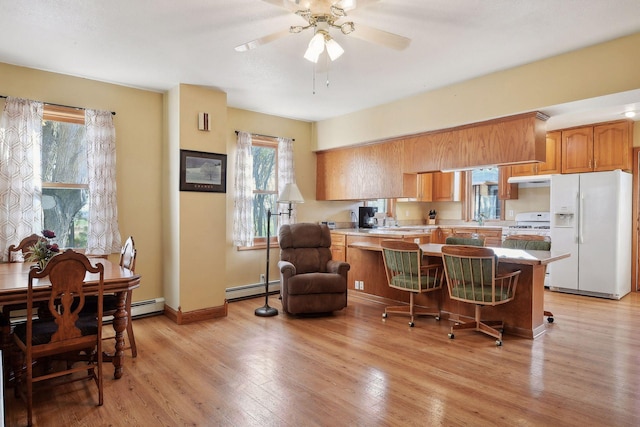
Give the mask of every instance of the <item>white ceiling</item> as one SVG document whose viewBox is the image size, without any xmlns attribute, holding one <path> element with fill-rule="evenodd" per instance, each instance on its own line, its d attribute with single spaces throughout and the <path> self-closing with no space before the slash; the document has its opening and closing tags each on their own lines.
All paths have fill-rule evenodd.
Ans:
<svg viewBox="0 0 640 427">
<path fill-rule="evenodd" d="M 162 92 L 183 83 L 217 88 L 228 94 L 228 106 L 292 118 L 316 121 L 381 104 L 496 71 L 527 63 L 640 31 L 640 0 L 450 0 L 379 0 L 349 12 L 348 20 L 363 24 L 410 38 L 413 42 L 403 51 L 397 51 L 331 30 L 331 34 L 345 50 L 344 55 L 330 65 L 328 76 L 330 84 L 326 87 L 327 73 L 315 74 L 315 95 L 312 64 L 302 57 L 312 35 L 311 30 L 288 36 L 246 52 L 236 52 L 233 47 L 306 21 L 285 9 L 261 0 L 112 0 L 108 1 L 66 0 L 32 2 L 28 1 L 0 0 L 0 62 L 8 63 Z M 548 124 L 551 129 L 586 120 L 584 115 L 596 115 L 595 121 L 619 118 L 620 110 L 626 106 L 640 110 L 640 90 L 618 96 L 561 106 L 545 111 L 554 115 Z"/>
</svg>

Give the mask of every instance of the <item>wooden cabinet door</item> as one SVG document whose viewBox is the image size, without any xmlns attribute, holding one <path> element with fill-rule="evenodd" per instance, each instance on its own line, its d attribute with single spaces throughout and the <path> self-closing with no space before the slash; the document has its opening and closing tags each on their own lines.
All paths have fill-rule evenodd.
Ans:
<svg viewBox="0 0 640 427">
<path fill-rule="evenodd" d="M 432 190 L 433 188 L 432 199 L 434 201 L 454 201 L 454 185 L 455 179 L 454 172 L 434 172 L 432 175 L 433 183 Z"/>
<path fill-rule="evenodd" d="M 529 176 L 537 174 L 537 169 L 538 163 L 530 163 L 532 164 L 514 165 L 511 166 L 511 176 Z"/>
<path fill-rule="evenodd" d="M 593 134 L 593 154 L 594 158 L 593 171 L 608 171 L 618 169 L 627 170 L 631 170 L 631 163 L 630 165 L 632 145 L 630 138 L 630 122 L 624 121 L 595 126 Z"/>
<path fill-rule="evenodd" d="M 579 128 L 562 131 L 561 153 L 562 163 L 562 173 L 570 173 L 591 172 L 593 169 L 593 126 Z"/>
<path fill-rule="evenodd" d="M 561 173 L 561 151 L 562 131 L 548 132 L 546 138 L 546 161 L 537 165 L 537 174 L 543 175 L 546 174 L 557 174 Z"/>
<path fill-rule="evenodd" d="M 499 168 L 498 196 L 499 200 L 505 200 L 518 199 L 518 185 L 508 183 L 508 179 L 511 175 L 511 166 L 503 166 Z"/>
<path fill-rule="evenodd" d="M 433 201 L 433 173 L 425 173 L 423 174 L 418 174 L 417 187 L 418 185 L 418 201 Z"/>
</svg>

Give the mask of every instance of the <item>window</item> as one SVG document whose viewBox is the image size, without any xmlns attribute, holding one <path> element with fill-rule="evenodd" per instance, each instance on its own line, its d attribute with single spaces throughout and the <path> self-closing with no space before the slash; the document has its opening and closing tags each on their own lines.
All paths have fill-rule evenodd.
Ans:
<svg viewBox="0 0 640 427">
<path fill-rule="evenodd" d="M 278 143 L 274 140 L 254 136 L 252 140 L 253 171 L 254 185 L 253 215 L 254 221 L 254 243 L 259 244 L 266 244 L 267 230 L 267 213 L 269 209 L 273 213 L 277 212 L 278 183 L 277 156 Z M 277 216 L 272 216 L 270 227 L 273 242 L 277 241 L 277 238 L 273 236 L 276 231 L 277 223 Z"/>
<path fill-rule="evenodd" d="M 42 191 L 42 203 L 44 228 L 55 232 L 57 242 L 62 248 L 87 248 L 88 214 L 88 187 L 87 152 L 85 139 L 84 112 L 69 108 L 45 105 L 43 119 L 41 157 Z"/>
<path fill-rule="evenodd" d="M 487 168 L 475 169 L 471 171 L 471 183 L 468 201 L 470 217 L 471 220 L 496 220 L 501 218 L 501 203 L 498 199 L 498 183 L 499 179 L 497 166 L 492 168 Z"/>
</svg>

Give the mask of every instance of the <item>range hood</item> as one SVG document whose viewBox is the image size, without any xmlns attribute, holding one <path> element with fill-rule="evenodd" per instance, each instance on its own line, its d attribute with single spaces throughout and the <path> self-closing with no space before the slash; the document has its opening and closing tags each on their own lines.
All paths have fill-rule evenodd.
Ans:
<svg viewBox="0 0 640 427">
<path fill-rule="evenodd" d="M 546 187 L 550 186 L 551 175 L 550 174 L 546 175 L 542 175 L 522 176 L 512 177 L 508 178 L 508 183 L 514 183 L 518 184 L 523 187 Z"/>
</svg>

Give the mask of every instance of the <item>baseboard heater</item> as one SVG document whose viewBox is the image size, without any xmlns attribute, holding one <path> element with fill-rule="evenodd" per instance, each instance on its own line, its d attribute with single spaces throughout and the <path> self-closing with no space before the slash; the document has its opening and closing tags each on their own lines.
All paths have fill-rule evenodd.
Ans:
<svg viewBox="0 0 640 427">
<path fill-rule="evenodd" d="M 252 284 L 234 287 L 226 289 L 226 297 L 227 301 L 231 301 L 252 298 L 256 297 L 260 295 L 264 295 L 265 287 L 264 283 L 255 283 L 257 284 Z M 271 294 L 280 292 L 280 281 L 269 281 L 269 293 Z"/>
<path fill-rule="evenodd" d="M 138 301 L 132 302 L 131 307 L 131 312 L 132 318 L 144 317 L 149 316 L 160 314 L 164 312 L 165 299 L 162 298 L 149 299 L 151 300 Z"/>
</svg>

